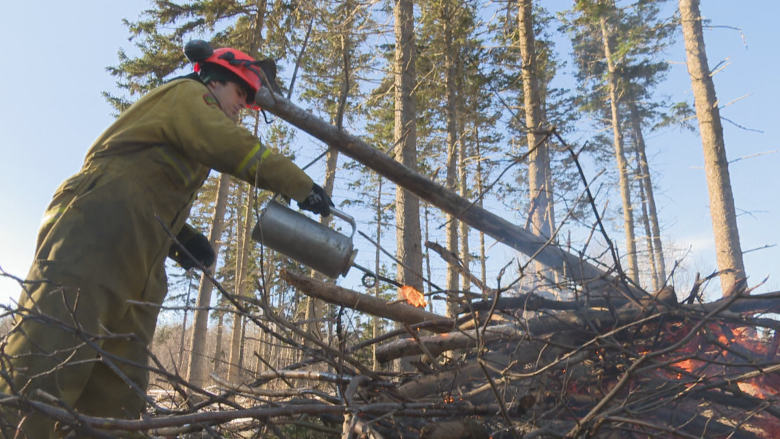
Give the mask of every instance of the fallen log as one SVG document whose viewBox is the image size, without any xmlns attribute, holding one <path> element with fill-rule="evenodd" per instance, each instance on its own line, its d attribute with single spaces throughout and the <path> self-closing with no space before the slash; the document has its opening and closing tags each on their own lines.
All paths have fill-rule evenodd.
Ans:
<svg viewBox="0 0 780 439">
<path fill-rule="evenodd" d="M 520 337 L 527 335 L 539 336 L 559 331 L 575 329 L 602 328 L 623 325 L 633 322 L 643 313 L 649 312 L 658 316 L 659 309 L 655 303 L 647 302 L 648 306 L 644 309 L 631 305 L 627 305 L 616 310 L 614 316 L 611 311 L 588 308 L 570 311 L 550 316 L 544 316 L 532 319 L 523 324 L 498 325 L 489 327 L 480 335 L 485 342 Z M 441 336 L 421 337 L 421 342 L 435 355 L 454 349 L 468 349 L 476 346 L 477 333 L 473 330 Z M 767 295 L 748 296 L 734 301 L 722 314 L 766 312 L 780 308 L 780 297 L 775 292 Z M 421 354 L 420 346 L 413 340 L 403 339 L 387 343 L 377 348 L 376 356 L 380 362 L 385 362 L 398 358 Z M 672 318 L 697 318 L 701 315 L 717 309 L 730 299 L 723 299 L 712 303 L 680 306 L 671 305 L 667 302 L 660 302 L 664 306 L 671 306 L 663 313 Z M 565 307 L 567 302 L 557 302 Z"/>
<path fill-rule="evenodd" d="M 620 297 L 598 297 L 569 301 L 562 301 L 546 298 L 534 293 L 519 293 L 512 290 L 513 296 L 503 296 L 496 300 L 485 300 L 462 305 L 458 308 L 457 313 L 463 313 L 473 311 L 486 311 L 492 309 L 499 311 L 515 310 L 534 311 L 543 309 L 550 310 L 575 310 L 589 308 L 618 308 L 630 304 L 627 299 Z M 639 303 L 644 305 L 677 305 L 678 301 L 673 288 L 665 287 L 652 295 L 643 297 Z"/>
<path fill-rule="evenodd" d="M 642 297 L 645 293 L 610 275 L 578 256 L 569 253 L 549 242 L 547 238 L 532 233 L 482 208 L 441 185 L 430 180 L 356 137 L 320 119 L 278 94 L 273 94 L 263 86 L 256 95 L 255 100 L 265 110 L 299 128 L 378 173 L 446 212 L 471 227 L 481 231 L 582 285 L 586 292 L 627 295 L 633 298 Z"/>
<path fill-rule="evenodd" d="M 485 376 L 476 359 L 471 359 L 468 363 L 456 365 L 447 370 L 437 372 L 432 374 L 422 375 L 398 387 L 397 394 L 412 400 L 418 400 L 427 396 L 439 393 L 443 395 L 457 393 L 453 391 L 469 382 L 483 380 Z M 506 353 L 494 352 L 484 355 L 484 360 L 492 364 L 496 364 L 500 367 L 507 367 L 511 361 Z"/>
<path fill-rule="evenodd" d="M 428 312 L 423 309 L 400 303 L 391 304 L 386 300 L 360 293 L 326 282 L 284 271 L 280 276 L 286 281 L 300 290 L 308 296 L 319 299 L 332 304 L 343 306 L 376 316 L 411 325 L 424 322 L 438 322 L 433 326 L 426 327 L 426 329 L 435 332 L 449 332 L 454 328 L 455 320 L 446 318 L 434 313 Z"/>
<path fill-rule="evenodd" d="M 445 394 L 459 394 L 454 391 L 468 384 L 483 383 L 485 378 L 485 373 L 481 367 L 477 358 L 470 358 L 464 363 L 451 366 L 447 369 L 432 374 L 419 376 L 403 384 L 396 389 L 396 394 L 412 400 L 417 400 L 436 393 Z M 488 370 L 493 378 L 499 378 L 504 374 L 496 371 L 521 370 L 526 365 L 540 360 L 543 355 L 546 361 L 554 360 L 563 350 L 559 348 L 548 346 L 546 342 L 537 341 L 524 344 L 521 349 L 508 349 L 492 351 L 482 356 L 481 361 L 490 366 Z"/>
<path fill-rule="evenodd" d="M 575 329 L 601 328 L 627 324 L 636 321 L 643 311 L 634 307 L 621 309 L 617 313 L 617 320 L 609 311 L 593 310 L 589 309 L 580 311 L 536 318 L 530 320 L 525 324 L 511 324 L 491 326 L 483 330 L 479 330 L 479 335 L 475 330 L 425 337 L 421 337 L 420 341 L 434 356 L 446 351 L 476 347 L 478 339 L 488 343 L 503 339 L 515 339 L 528 335 L 538 336 Z M 377 348 L 376 354 L 377 360 L 384 363 L 398 358 L 415 355 L 420 355 L 422 351 L 419 345 L 415 340 L 403 339 L 384 344 Z"/>
</svg>

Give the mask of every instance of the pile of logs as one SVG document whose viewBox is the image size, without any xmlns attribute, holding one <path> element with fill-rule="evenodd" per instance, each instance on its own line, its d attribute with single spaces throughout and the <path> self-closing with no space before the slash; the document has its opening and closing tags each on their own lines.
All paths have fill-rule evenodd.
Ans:
<svg viewBox="0 0 780 439">
<path fill-rule="evenodd" d="M 442 402 L 484 410 L 478 421 L 494 437 L 730 437 L 763 438 L 780 437 L 780 356 L 778 352 L 777 320 L 752 317 L 780 309 L 780 293 L 749 296 L 744 288 L 724 300 L 711 303 L 680 304 L 670 287 L 638 300 L 601 297 L 559 302 L 528 294 L 463 305 L 460 320 L 445 319 L 403 304 L 381 304 L 379 299 L 289 273 L 285 278 L 307 294 L 331 303 L 395 320 L 404 326 L 398 339 L 381 344 L 376 351 L 377 358 L 384 363 L 403 358 L 416 367 L 416 373 L 407 373 L 396 387 L 364 393 L 366 404 L 379 402 L 414 403 Z M 483 437 L 464 423 L 462 435 L 428 436 L 410 424 L 406 433 L 394 437 Z M 439 414 L 428 419 L 446 420 Z"/>
</svg>

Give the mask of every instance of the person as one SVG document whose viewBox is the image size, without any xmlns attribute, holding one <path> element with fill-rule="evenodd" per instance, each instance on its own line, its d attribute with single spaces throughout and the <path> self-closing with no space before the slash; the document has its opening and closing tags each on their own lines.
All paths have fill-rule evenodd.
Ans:
<svg viewBox="0 0 780 439">
<path fill-rule="evenodd" d="M 89 149 L 82 170 L 59 186 L 44 216 L 36 244 L 35 257 L 18 303 L 21 311 L 2 349 L 0 360 L 0 398 L 16 395 L 32 400 L 70 408 L 83 415 L 137 420 L 144 407 L 148 381 L 147 350 L 155 329 L 158 307 L 135 304 L 129 301 L 161 304 L 167 293 L 165 259 L 170 255 L 186 267 L 199 265 L 185 255 L 189 253 L 205 266 L 214 263 L 214 253 L 205 236 L 185 224 L 194 200 L 211 169 L 230 174 L 252 184 L 296 200 L 299 207 L 327 217 L 332 205 L 329 195 L 289 159 L 270 150 L 234 121 L 242 108 L 257 108 L 253 100 L 265 77 L 270 87 L 275 73 L 243 52 L 230 48 L 211 49 L 204 41 L 189 43 L 185 52 L 195 66 L 195 73 L 171 81 L 151 91 L 125 110 Z M 17 428 L 31 438 L 58 437 L 66 433 L 52 419 L 24 404 L 2 411 L 5 435 L 12 437 Z M 167 227 L 189 252 L 174 247 Z"/>
</svg>

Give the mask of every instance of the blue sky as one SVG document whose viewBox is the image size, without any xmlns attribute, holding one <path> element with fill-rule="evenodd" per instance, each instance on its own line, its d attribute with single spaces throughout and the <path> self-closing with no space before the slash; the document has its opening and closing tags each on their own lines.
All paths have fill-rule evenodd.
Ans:
<svg viewBox="0 0 780 439">
<path fill-rule="evenodd" d="M 5 2 L 0 9 L 0 41 L 4 41 L 3 66 L 0 75 L 5 105 L 0 106 L 0 265 L 8 273 L 24 278 L 32 259 L 38 224 L 55 188 L 66 178 L 77 172 L 91 143 L 113 120 L 110 107 L 101 96 L 102 91 L 115 91 L 115 83 L 104 67 L 116 64 L 118 48 L 132 49 L 121 19 L 136 19 L 148 3 L 140 0 L 63 2 L 46 0 L 36 3 L 34 13 L 24 2 Z M 749 132 L 724 124 L 729 160 L 777 150 L 780 136 L 780 88 L 777 84 L 778 54 L 780 4 L 776 2 L 704 0 L 701 12 L 716 25 L 741 27 L 745 41 L 739 31 L 722 28 L 706 31 L 705 38 L 711 67 L 726 59 L 729 66 L 714 77 L 719 100 L 723 104 L 750 95 L 724 109 L 722 115 L 737 123 L 764 133 Z M 682 249 L 690 248 L 689 265 L 706 273 L 715 269 L 714 254 L 700 139 L 694 134 L 669 131 L 650 135 L 648 144 L 660 191 L 657 199 L 661 210 L 665 240 Z M 780 232 L 777 228 L 780 179 L 780 155 L 775 153 L 735 162 L 730 169 L 737 207 L 742 213 L 739 222 L 743 250 L 780 243 Z M 745 254 L 745 262 L 753 283 L 770 274 L 768 285 L 759 291 L 780 290 L 780 270 L 777 262 L 780 251 L 777 247 Z M 679 43 L 666 58 L 675 65 L 661 91 L 676 100 L 692 100 L 682 47 Z M 18 285 L 0 277 L 0 303 L 18 295 Z M 548 1 L 544 5 L 554 9 L 570 6 L 570 1 Z"/>
</svg>

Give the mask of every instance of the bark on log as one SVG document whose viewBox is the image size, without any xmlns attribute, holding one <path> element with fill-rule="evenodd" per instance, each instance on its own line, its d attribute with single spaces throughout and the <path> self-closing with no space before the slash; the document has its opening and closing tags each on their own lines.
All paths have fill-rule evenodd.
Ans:
<svg viewBox="0 0 780 439">
<path fill-rule="evenodd" d="M 343 306 L 376 316 L 411 325 L 424 322 L 440 322 L 440 324 L 426 328 L 433 332 L 450 332 L 454 327 L 455 321 L 427 311 L 423 309 L 400 303 L 389 305 L 388 301 L 368 295 L 359 293 L 331 284 L 289 272 L 283 272 L 281 275 L 283 279 L 299 289 L 305 294 L 332 304 Z"/>
<path fill-rule="evenodd" d="M 412 400 L 417 400 L 435 393 L 446 393 L 463 385 L 471 381 L 484 379 L 485 376 L 477 361 L 473 359 L 468 363 L 446 370 L 427 375 L 422 375 L 398 387 L 397 394 Z M 506 353 L 492 352 L 484 356 L 484 360 L 490 363 L 496 363 L 505 367 L 510 363 L 509 357 Z M 538 355 L 538 351 L 532 353 Z"/>
<path fill-rule="evenodd" d="M 454 390 L 470 383 L 484 384 L 485 374 L 476 358 L 471 358 L 468 362 L 446 370 L 427 375 L 422 375 L 400 386 L 396 390 L 398 395 L 414 400 L 418 400 L 433 394 L 458 394 Z M 546 359 L 550 360 L 560 353 L 561 349 L 547 346 L 544 342 L 529 342 L 509 355 L 510 349 L 487 353 L 482 358 L 485 363 L 491 366 L 487 369 L 494 379 L 500 378 L 501 373 L 496 371 L 511 369 L 522 369 L 525 365 L 538 361 L 543 353 Z"/>
<path fill-rule="evenodd" d="M 621 298 L 591 298 L 587 300 L 567 301 L 561 301 L 545 298 L 535 293 L 522 293 L 509 297 L 500 297 L 495 306 L 495 310 L 514 310 L 521 309 L 525 311 L 534 311 L 542 309 L 553 310 L 574 310 L 590 308 L 603 308 L 611 306 L 617 308 L 629 304 L 628 300 Z M 643 298 L 639 301 L 643 306 L 652 305 L 677 305 L 678 301 L 674 289 L 668 286 L 651 295 Z M 461 306 L 457 312 L 462 313 L 473 311 L 478 312 L 492 309 L 494 300 L 487 300 Z"/>
<path fill-rule="evenodd" d="M 484 331 L 480 330 L 479 337 L 487 343 L 502 339 L 511 339 L 521 337 L 526 334 L 531 334 L 536 336 L 574 329 L 586 329 L 592 326 L 603 327 L 626 324 L 635 321 L 642 312 L 639 308 L 632 308 L 619 309 L 617 322 L 609 311 L 583 310 L 583 311 L 557 315 L 553 317 L 546 316 L 530 320 L 524 325 L 513 324 L 493 326 L 489 327 Z M 421 337 L 421 341 L 430 351 L 434 356 L 450 350 L 471 348 L 477 346 L 477 333 L 473 330 L 427 337 Z M 422 352 L 415 340 L 403 339 L 385 344 L 377 349 L 377 359 L 381 362 L 386 362 L 400 357 L 418 355 Z"/>
<path fill-rule="evenodd" d="M 756 313 L 768 313 L 780 311 L 780 292 L 773 292 L 764 294 L 747 296 L 739 299 L 727 309 L 732 312 L 749 314 Z M 704 312 L 709 312 L 718 307 L 722 301 L 727 299 L 721 299 L 721 300 L 701 305 L 691 305 L 690 308 L 700 310 Z"/>
<path fill-rule="evenodd" d="M 529 320 L 522 325 L 514 324 L 492 326 L 479 334 L 485 342 L 521 337 L 526 334 L 537 336 L 565 330 L 596 328 L 602 328 L 627 324 L 636 320 L 643 313 L 656 313 L 660 308 L 647 306 L 644 310 L 632 305 L 616 309 L 617 321 L 608 310 L 582 309 L 553 316 L 545 316 Z M 421 338 L 422 342 L 434 356 L 450 350 L 470 348 L 476 346 L 476 333 L 473 330 Z M 736 300 L 725 312 L 740 313 L 771 312 L 780 309 L 780 295 L 775 293 L 756 296 L 751 296 Z M 380 363 L 404 356 L 418 355 L 422 352 L 414 340 L 404 339 L 388 343 L 378 348 L 376 355 Z M 668 316 L 672 318 L 698 318 L 703 313 L 708 313 L 720 307 L 725 299 L 701 305 L 673 306 L 666 308 Z M 652 305 L 648 302 L 644 305 Z"/>
<path fill-rule="evenodd" d="M 642 296 L 642 292 L 607 274 L 590 263 L 551 244 L 544 239 L 476 205 L 403 165 L 360 139 L 320 119 L 277 94 L 273 95 L 263 86 L 256 95 L 256 102 L 264 109 L 328 144 L 392 181 L 472 227 L 485 233 L 581 284 L 587 292 L 601 292 L 609 294 L 627 294 L 633 297 Z"/>
</svg>

